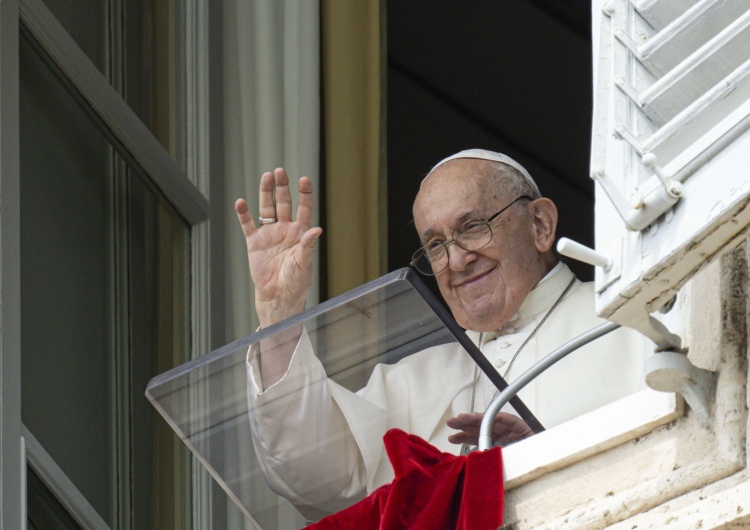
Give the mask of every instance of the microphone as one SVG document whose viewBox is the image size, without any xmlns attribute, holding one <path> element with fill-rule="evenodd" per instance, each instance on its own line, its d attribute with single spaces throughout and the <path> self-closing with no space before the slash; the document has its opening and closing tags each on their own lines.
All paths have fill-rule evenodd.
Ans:
<svg viewBox="0 0 750 530">
<path fill-rule="evenodd" d="M 530 382 L 554 364 L 574 351 L 587 344 L 619 328 L 621 325 L 611 322 L 606 322 L 570 340 L 550 353 L 531 367 L 494 398 L 484 413 L 479 433 L 478 448 L 483 451 L 492 447 L 492 428 L 496 417 L 502 407 Z"/>
</svg>

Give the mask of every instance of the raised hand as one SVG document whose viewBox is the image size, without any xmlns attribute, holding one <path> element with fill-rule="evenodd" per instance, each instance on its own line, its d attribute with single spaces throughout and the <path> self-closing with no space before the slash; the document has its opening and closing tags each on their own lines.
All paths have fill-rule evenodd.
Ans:
<svg viewBox="0 0 750 530">
<path fill-rule="evenodd" d="M 256 310 L 262 327 L 267 327 L 303 310 L 311 286 L 313 253 L 316 239 L 323 233 L 321 227 L 311 227 L 314 201 L 312 182 L 308 177 L 301 177 L 298 187 L 299 193 L 296 218 L 292 219 L 292 201 L 287 172 L 282 168 L 277 168 L 273 173 L 265 172 L 261 178 L 259 201 L 259 219 L 266 219 L 257 227 L 244 199 L 238 199 L 234 205 L 245 238 L 250 271 L 255 288 Z"/>
<path fill-rule="evenodd" d="M 511 414 L 500 412 L 496 417 L 493 425 L 492 434 L 493 444 L 505 445 L 525 438 L 534 434 L 527 424 L 519 417 Z M 445 422 L 450 427 L 460 431 L 448 437 L 448 441 L 455 444 L 461 444 L 478 445 L 479 434 L 483 413 L 463 413 Z"/>
</svg>

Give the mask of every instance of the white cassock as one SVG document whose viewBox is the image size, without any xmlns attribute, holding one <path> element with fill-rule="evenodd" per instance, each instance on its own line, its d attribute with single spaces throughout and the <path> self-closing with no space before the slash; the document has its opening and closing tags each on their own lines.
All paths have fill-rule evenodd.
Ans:
<svg viewBox="0 0 750 530">
<path fill-rule="evenodd" d="M 381 439 L 389 428 L 398 428 L 421 437 L 444 452 L 458 453 L 460 446 L 447 442 L 447 437 L 456 431 L 445 426 L 446 420 L 469 410 L 483 412 L 495 394 L 495 387 L 457 343 L 428 348 L 392 365 L 377 364 L 366 387 L 355 394 L 330 380 L 303 333 L 284 378 L 264 391 L 260 391 L 258 352 L 252 348 L 248 356 L 248 387 L 249 414 L 255 446 L 265 476 L 273 490 L 298 505 L 316 506 L 326 511 L 336 511 L 393 479 L 393 472 Z M 567 356 L 523 389 L 518 395 L 547 429 L 642 389 L 644 357 L 653 351 L 653 345 L 637 332 L 620 328 Z M 559 346 L 604 322 L 595 315 L 593 285 L 576 280 L 568 267 L 560 263 L 530 293 L 512 320 L 495 333 L 466 332 L 503 376 L 512 357 L 569 285 L 574 283 L 544 323 L 518 354 L 506 379 L 510 382 Z"/>
</svg>

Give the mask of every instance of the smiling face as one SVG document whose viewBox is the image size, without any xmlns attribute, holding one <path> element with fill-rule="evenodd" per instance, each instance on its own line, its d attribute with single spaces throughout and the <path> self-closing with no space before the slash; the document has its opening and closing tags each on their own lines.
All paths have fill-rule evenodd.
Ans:
<svg viewBox="0 0 750 530">
<path fill-rule="evenodd" d="M 543 198 L 532 201 L 521 201 L 507 210 L 492 223 L 493 237 L 489 244 L 480 250 L 468 252 L 453 244 L 449 245 L 449 266 L 436 275 L 439 289 L 460 326 L 477 331 L 490 331 L 499 328 L 511 319 L 535 284 L 554 266 L 555 259 L 551 252 L 557 218 L 556 209 L 551 201 Z M 451 240 L 453 230 L 467 220 L 488 218 L 522 194 L 502 186 L 503 181 L 491 161 L 476 159 L 456 159 L 445 163 L 433 171 L 423 184 L 413 206 L 413 218 L 422 243 Z"/>
</svg>

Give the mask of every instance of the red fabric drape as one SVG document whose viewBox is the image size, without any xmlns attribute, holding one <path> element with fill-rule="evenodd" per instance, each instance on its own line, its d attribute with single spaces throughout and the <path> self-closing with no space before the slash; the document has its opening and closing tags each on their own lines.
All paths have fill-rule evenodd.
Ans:
<svg viewBox="0 0 750 530">
<path fill-rule="evenodd" d="M 475 451 L 466 456 L 458 456 L 441 452 L 421 438 L 393 428 L 385 434 L 384 443 L 395 473 L 394 481 L 377 489 L 362 501 L 305 528 L 316 530 L 342 530 L 346 529 L 373 530 L 496 530 L 502 523 L 504 497 L 501 448 L 497 447 L 485 452 Z"/>
</svg>

